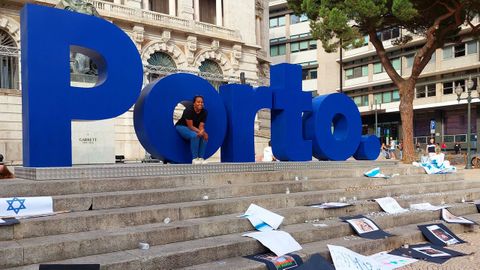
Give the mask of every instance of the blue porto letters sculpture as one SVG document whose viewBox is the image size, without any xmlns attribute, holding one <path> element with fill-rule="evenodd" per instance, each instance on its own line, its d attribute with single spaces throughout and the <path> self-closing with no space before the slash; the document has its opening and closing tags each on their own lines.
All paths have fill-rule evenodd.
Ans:
<svg viewBox="0 0 480 270">
<path fill-rule="evenodd" d="M 332 94 L 318 97 L 312 100 L 309 94 L 301 90 L 301 66 L 282 63 L 271 68 L 271 86 L 255 88 L 248 85 L 230 84 L 220 87 L 219 93 L 204 79 L 191 74 L 173 74 L 151 83 L 140 93 L 143 75 L 141 59 L 133 42 L 120 28 L 100 18 L 51 8 L 26 4 L 21 13 L 22 57 L 23 155 L 25 167 L 55 167 L 72 165 L 71 120 L 98 120 L 112 118 L 124 113 L 134 104 L 134 126 L 139 140 L 146 150 L 156 157 L 174 163 L 191 163 L 188 143 L 180 137 L 173 125 L 172 117 L 175 106 L 182 101 L 190 100 L 196 95 L 204 95 L 205 107 L 209 112 L 206 130 L 210 134 L 205 157 L 211 156 L 221 147 L 221 162 L 254 162 L 254 120 L 256 112 L 262 108 L 270 108 L 272 113 L 272 153 L 281 161 L 308 161 L 313 156 L 321 160 L 345 160 L 350 157 L 369 160 L 376 159 L 380 150 L 379 139 L 374 136 L 361 136 L 361 124 L 360 113 L 351 99 L 342 94 Z M 94 87 L 86 89 L 70 86 L 70 51 L 81 53 L 91 58 L 98 67 L 99 81 Z"/>
</svg>

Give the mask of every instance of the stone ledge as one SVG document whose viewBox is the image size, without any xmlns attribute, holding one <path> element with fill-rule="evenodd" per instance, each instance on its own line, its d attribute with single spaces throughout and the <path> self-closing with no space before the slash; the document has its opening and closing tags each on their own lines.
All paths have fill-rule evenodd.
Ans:
<svg viewBox="0 0 480 270">
<path fill-rule="evenodd" d="M 399 164 L 395 161 L 314 161 L 310 162 L 275 162 L 253 163 L 214 163 L 202 165 L 180 164 L 132 164 L 92 165 L 68 167 L 39 168 L 29 167 L 15 167 L 15 174 L 17 178 L 33 180 L 58 180 L 81 179 L 120 178 L 121 177 L 147 177 L 177 175 L 224 173 L 255 172 L 281 171 L 296 170 L 323 169 L 343 169 L 362 166 L 375 166 L 394 165 Z"/>
</svg>

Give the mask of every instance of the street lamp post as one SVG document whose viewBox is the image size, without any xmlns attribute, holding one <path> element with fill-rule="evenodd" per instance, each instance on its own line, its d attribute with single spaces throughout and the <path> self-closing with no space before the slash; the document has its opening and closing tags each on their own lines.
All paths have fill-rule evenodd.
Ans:
<svg viewBox="0 0 480 270">
<path fill-rule="evenodd" d="M 473 98 L 472 98 L 471 94 L 473 89 L 474 83 L 471 78 L 471 76 L 470 76 L 466 84 L 466 90 L 467 96 L 466 98 L 462 98 L 461 96 L 464 91 L 462 86 L 460 84 L 455 87 L 455 92 L 457 95 L 457 101 L 460 103 L 461 100 L 466 100 L 467 102 L 467 158 L 466 165 L 465 169 L 472 169 L 471 162 L 471 102 Z M 480 97 L 480 88 L 477 87 L 476 91 L 478 92 L 478 93 Z"/>
</svg>

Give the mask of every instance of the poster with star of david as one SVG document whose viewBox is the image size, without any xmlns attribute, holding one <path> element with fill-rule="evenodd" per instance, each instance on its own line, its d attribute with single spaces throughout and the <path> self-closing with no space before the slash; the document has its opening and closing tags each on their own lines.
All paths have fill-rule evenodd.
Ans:
<svg viewBox="0 0 480 270">
<path fill-rule="evenodd" d="M 52 197 L 14 197 L 10 198 L 0 198 L 0 218 L 5 217 L 15 217 L 13 218 L 21 217 L 42 215 L 49 214 L 53 214 L 53 201 Z"/>
</svg>

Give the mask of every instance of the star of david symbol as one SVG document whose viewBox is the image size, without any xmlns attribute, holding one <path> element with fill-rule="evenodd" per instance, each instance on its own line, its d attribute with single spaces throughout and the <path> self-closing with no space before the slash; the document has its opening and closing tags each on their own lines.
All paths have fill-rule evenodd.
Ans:
<svg viewBox="0 0 480 270">
<path fill-rule="evenodd" d="M 15 197 L 11 200 L 6 200 L 9 206 L 8 205 L 7 211 L 14 211 L 16 215 L 17 214 L 23 209 L 27 209 L 26 208 L 24 204 L 24 203 L 26 199 L 19 199 L 16 197 Z M 16 207 L 15 208 L 14 203 L 17 202 L 19 203 L 18 207 Z"/>
</svg>

